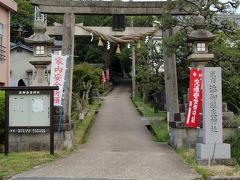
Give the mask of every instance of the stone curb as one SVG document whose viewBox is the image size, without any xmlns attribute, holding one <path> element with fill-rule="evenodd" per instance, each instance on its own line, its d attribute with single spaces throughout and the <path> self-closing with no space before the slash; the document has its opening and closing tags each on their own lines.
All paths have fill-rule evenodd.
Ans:
<svg viewBox="0 0 240 180">
<path fill-rule="evenodd" d="M 210 177 L 206 179 L 208 180 L 240 180 L 240 179 L 239 175 L 238 177 Z"/>
</svg>

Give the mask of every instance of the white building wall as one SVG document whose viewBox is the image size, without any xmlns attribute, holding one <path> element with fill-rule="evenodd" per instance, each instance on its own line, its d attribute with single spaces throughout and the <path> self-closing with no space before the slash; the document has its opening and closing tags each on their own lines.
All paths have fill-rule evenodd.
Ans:
<svg viewBox="0 0 240 180">
<path fill-rule="evenodd" d="M 27 87 L 28 85 L 29 87 L 31 79 L 27 79 L 29 78 L 27 72 L 25 71 L 29 70 L 33 70 L 34 69 L 33 64 L 32 66 L 29 62 L 29 59 L 33 57 L 33 53 L 29 51 L 22 49 L 21 50 L 23 51 L 19 52 L 17 51 L 17 47 L 16 49 L 12 50 L 10 55 L 11 63 L 11 69 L 10 86 L 17 86 L 19 80 L 22 79 L 23 79 Z"/>
</svg>

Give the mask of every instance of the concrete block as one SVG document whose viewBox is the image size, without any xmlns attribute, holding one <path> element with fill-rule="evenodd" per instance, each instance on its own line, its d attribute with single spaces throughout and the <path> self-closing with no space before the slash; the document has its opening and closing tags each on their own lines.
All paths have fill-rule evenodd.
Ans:
<svg viewBox="0 0 240 180">
<path fill-rule="evenodd" d="M 196 146 L 196 159 L 200 159 L 200 160 L 204 159 L 206 160 L 210 158 L 213 159 L 231 159 L 231 157 L 230 144 L 222 143 L 211 144 L 207 144 L 197 143 Z"/>
<path fill-rule="evenodd" d="M 18 151 L 29 151 L 29 143 L 25 142 L 20 142 L 22 143 L 18 143 Z"/>
<path fill-rule="evenodd" d="M 185 104 L 179 104 L 179 112 L 185 112 Z"/>
<path fill-rule="evenodd" d="M 170 121 L 169 123 L 169 127 L 174 128 L 184 128 L 184 123 L 182 122 L 178 122 Z"/>
<path fill-rule="evenodd" d="M 181 128 L 183 129 L 175 128 L 170 128 L 170 143 L 172 147 L 184 147 L 188 148 L 190 144 L 191 147 L 195 147 L 196 143 L 197 135 L 197 129 Z M 233 128 L 224 128 L 223 131 L 223 140 L 225 140 L 233 136 L 235 132 Z M 199 133 L 198 142 L 199 143 L 203 143 L 203 135 L 202 128 L 201 128 Z"/>
<path fill-rule="evenodd" d="M 181 122 L 185 123 L 186 119 L 186 113 L 184 112 L 182 113 L 181 114 Z"/>
<path fill-rule="evenodd" d="M 32 142 L 30 143 L 29 144 L 29 150 L 32 151 L 40 151 L 41 149 L 41 142 Z"/>
<path fill-rule="evenodd" d="M 176 122 L 180 122 L 181 120 L 181 114 L 179 113 L 174 113 L 174 121 Z"/>
<path fill-rule="evenodd" d="M 222 121 L 223 127 L 231 127 L 233 118 L 234 118 L 234 113 L 232 112 L 223 112 L 222 117 Z"/>
<path fill-rule="evenodd" d="M 184 94 L 186 95 L 183 95 L 183 100 L 184 104 L 188 104 L 188 99 L 189 95 L 188 94 Z"/>
<path fill-rule="evenodd" d="M 42 144 L 41 142 L 41 145 L 40 149 L 42 150 L 49 151 L 50 149 L 50 142 L 46 143 L 47 142 L 43 142 Z"/>
<path fill-rule="evenodd" d="M 21 139 L 22 136 L 19 134 L 9 134 L 9 142 L 21 142 L 22 141 L 22 137 Z"/>
<path fill-rule="evenodd" d="M 9 152 L 18 152 L 18 143 L 16 142 L 12 142 L 10 143 L 9 141 Z"/>
<path fill-rule="evenodd" d="M 220 165 L 231 166 L 235 166 L 236 164 L 236 159 L 232 158 L 233 159 L 215 159 L 210 161 L 205 159 L 206 160 L 202 160 L 196 159 L 198 165 L 205 166 L 209 165 L 210 162 L 210 165 Z"/>
<path fill-rule="evenodd" d="M 50 134 L 48 133 L 44 134 L 10 134 L 9 139 L 9 150 L 10 152 L 29 151 L 40 151 L 42 150 L 49 151 L 50 147 Z M 72 136 L 72 131 L 60 131 L 60 149 L 71 148 L 73 145 L 72 139 L 73 135 Z M 58 135 L 56 131 L 54 134 L 54 141 L 55 149 L 59 149 L 58 140 Z"/>
<path fill-rule="evenodd" d="M 224 102 L 222 104 L 222 112 L 227 112 L 228 110 L 227 104 L 228 103 Z"/>
</svg>

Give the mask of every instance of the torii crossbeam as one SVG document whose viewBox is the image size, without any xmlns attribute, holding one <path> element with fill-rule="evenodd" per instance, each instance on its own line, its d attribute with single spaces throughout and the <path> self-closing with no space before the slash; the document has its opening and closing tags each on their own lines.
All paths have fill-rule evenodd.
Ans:
<svg viewBox="0 0 240 180">
<path fill-rule="evenodd" d="M 67 13 L 95 15 L 111 15 L 115 14 L 121 15 L 119 14 L 126 15 L 160 15 L 166 13 L 167 5 L 168 5 L 166 1 L 155 1 L 137 2 L 131 1 L 127 2 L 105 1 L 91 1 L 71 0 L 30 0 L 33 5 L 38 5 L 43 13 L 55 13 L 62 14 Z M 170 9 L 167 13 L 174 15 L 184 15 L 188 14 L 182 10 L 181 11 L 176 2 L 175 6 Z"/>
</svg>

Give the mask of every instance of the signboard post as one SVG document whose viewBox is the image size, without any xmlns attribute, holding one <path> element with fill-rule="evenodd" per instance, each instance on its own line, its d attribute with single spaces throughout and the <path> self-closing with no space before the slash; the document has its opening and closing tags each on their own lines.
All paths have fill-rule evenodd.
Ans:
<svg viewBox="0 0 240 180">
<path fill-rule="evenodd" d="M 0 89 L 5 91 L 5 101 L 6 99 L 5 108 L 5 121 L 6 119 L 5 128 L 5 154 L 7 155 L 9 152 L 9 134 L 31 134 L 46 133 L 50 133 L 50 153 L 54 155 L 54 131 L 53 126 L 54 128 L 53 117 L 53 90 L 57 90 L 59 88 L 55 86 L 33 86 L 29 87 L 4 87 Z"/>
</svg>

